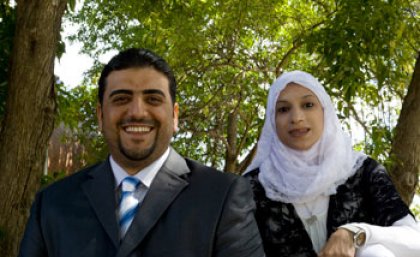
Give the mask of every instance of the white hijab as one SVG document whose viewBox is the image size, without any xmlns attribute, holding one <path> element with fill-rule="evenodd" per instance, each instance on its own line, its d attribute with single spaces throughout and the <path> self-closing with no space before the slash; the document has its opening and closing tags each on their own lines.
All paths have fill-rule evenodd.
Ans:
<svg viewBox="0 0 420 257">
<path fill-rule="evenodd" d="M 360 168 L 367 155 L 353 151 L 350 138 L 343 131 L 330 97 L 318 80 L 308 73 L 300 71 L 293 71 L 281 75 L 272 85 L 269 92 L 265 122 L 258 144 L 257 152 L 253 161 L 245 173 L 259 167 L 260 172 L 258 176 L 260 182 L 265 189 L 266 195 L 269 199 L 289 203 L 308 203 L 320 196 L 328 196 L 336 193 L 336 188 L 342 184 Z M 289 148 L 280 141 L 276 132 L 275 113 L 276 102 L 280 93 L 291 82 L 301 85 L 312 91 L 318 98 L 323 108 L 324 114 L 324 130 L 320 140 L 309 149 L 304 151 L 300 151 Z"/>
</svg>

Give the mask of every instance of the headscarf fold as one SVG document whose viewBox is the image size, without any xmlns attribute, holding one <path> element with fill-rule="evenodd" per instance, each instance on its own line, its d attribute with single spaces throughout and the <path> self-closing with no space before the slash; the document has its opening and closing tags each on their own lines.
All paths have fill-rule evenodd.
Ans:
<svg viewBox="0 0 420 257">
<path fill-rule="evenodd" d="M 258 143 L 256 156 L 251 164 L 247 169 L 245 173 L 259 167 L 260 171 L 258 177 L 269 199 L 289 203 L 307 203 L 322 195 L 327 196 L 335 194 L 338 186 L 342 184 L 360 168 L 367 155 L 353 151 L 351 141 L 342 128 L 331 99 L 319 81 L 311 75 L 302 71 L 292 71 L 282 75 L 274 82 L 269 91 L 265 121 Z M 280 94 L 289 83 L 296 83 L 312 91 L 317 97 L 323 108 L 324 118 L 324 129 L 320 138 L 309 150 L 301 151 L 292 149 L 283 144 L 277 136 L 275 119 L 276 111 L 276 102 Z"/>
</svg>

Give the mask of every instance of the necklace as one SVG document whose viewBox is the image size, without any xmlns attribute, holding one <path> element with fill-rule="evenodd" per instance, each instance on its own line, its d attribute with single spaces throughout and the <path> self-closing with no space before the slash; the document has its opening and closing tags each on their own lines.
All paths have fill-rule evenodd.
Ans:
<svg viewBox="0 0 420 257">
<path fill-rule="evenodd" d="M 312 215 L 307 219 L 304 220 L 311 226 L 317 221 L 317 216 L 313 215 Z"/>
<path fill-rule="evenodd" d="M 309 208 L 305 202 L 303 205 L 304 206 L 306 210 L 309 215 L 308 214 L 308 218 L 305 218 L 306 223 L 310 226 L 312 226 L 317 220 L 317 216 L 314 214 L 313 209 L 314 208 Z"/>
</svg>

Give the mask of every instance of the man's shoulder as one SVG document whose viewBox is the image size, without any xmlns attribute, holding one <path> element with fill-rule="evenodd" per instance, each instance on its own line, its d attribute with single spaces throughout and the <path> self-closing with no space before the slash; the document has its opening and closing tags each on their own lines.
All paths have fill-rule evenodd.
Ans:
<svg viewBox="0 0 420 257">
<path fill-rule="evenodd" d="M 208 166 L 205 165 L 197 161 L 186 158 L 186 162 L 193 176 L 201 176 L 207 178 L 212 178 L 218 180 L 224 180 L 229 181 L 234 180 L 239 178 L 240 176 L 237 175 L 230 172 L 224 172 L 212 167 Z"/>
<path fill-rule="evenodd" d="M 210 187 L 214 189 L 215 186 L 217 186 L 219 190 L 226 190 L 234 185 L 238 185 L 244 186 L 248 183 L 245 178 L 230 172 L 224 172 L 212 167 L 207 166 L 194 160 L 186 159 L 186 163 L 190 170 L 189 175 L 189 180 L 190 184 L 195 185 L 194 188 L 201 187 L 205 188 Z"/>
<path fill-rule="evenodd" d="M 244 177 L 228 172 L 223 172 L 214 168 L 204 165 L 194 160 L 186 159 L 187 164 L 191 172 L 184 174 L 188 177 L 186 179 L 189 184 L 188 189 L 184 192 L 192 193 L 197 198 L 207 199 L 207 201 L 223 203 L 226 197 L 238 197 L 247 199 L 247 198 L 251 199 L 251 189 L 248 181 Z"/>
</svg>

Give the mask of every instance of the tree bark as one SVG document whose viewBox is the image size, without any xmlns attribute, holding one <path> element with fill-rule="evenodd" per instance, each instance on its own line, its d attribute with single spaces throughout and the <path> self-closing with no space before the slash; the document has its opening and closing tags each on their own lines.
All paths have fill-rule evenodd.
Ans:
<svg viewBox="0 0 420 257">
<path fill-rule="evenodd" d="M 8 80 L 9 90 L 6 105 L 6 111 L 1 128 L 0 139 L 0 193 L 1 197 L 0 206 L 0 257 L 13 257 L 17 256 L 19 245 L 29 212 L 29 208 L 34 196 L 35 191 L 39 188 L 44 163 L 48 140 L 53 128 L 55 111 L 54 76 L 53 70 L 55 54 L 61 26 L 61 21 L 66 5 L 67 0 L 17 0 L 17 18 L 10 71 Z"/>
<path fill-rule="evenodd" d="M 413 74 L 412 79 L 409 85 L 407 94 L 404 99 L 401 112 L 399 118 L 395 131 L 395 137 L 393 141 L 391 152 L 391 157 L 394 162 L 394 167 L 390 170 L 390 174 L 393 181 L 402 198 L 408 205 L 412 202 L 418 182 L 418 178 L 420 169 L 420 113 L 420 51 L 418 54 Z"/>
<path fill-rule="evenodd" d="M 237 134 L 237 124 L 238 120 L 237 109 L 235 108 L 233 112 L 228 114 L 227 125 L 227 138 L 226 155 L 225 159 L 226 161 L 224 169 L 225 172 L 237 173 L 237 138 L 236 140 Z"/>
</svg>

